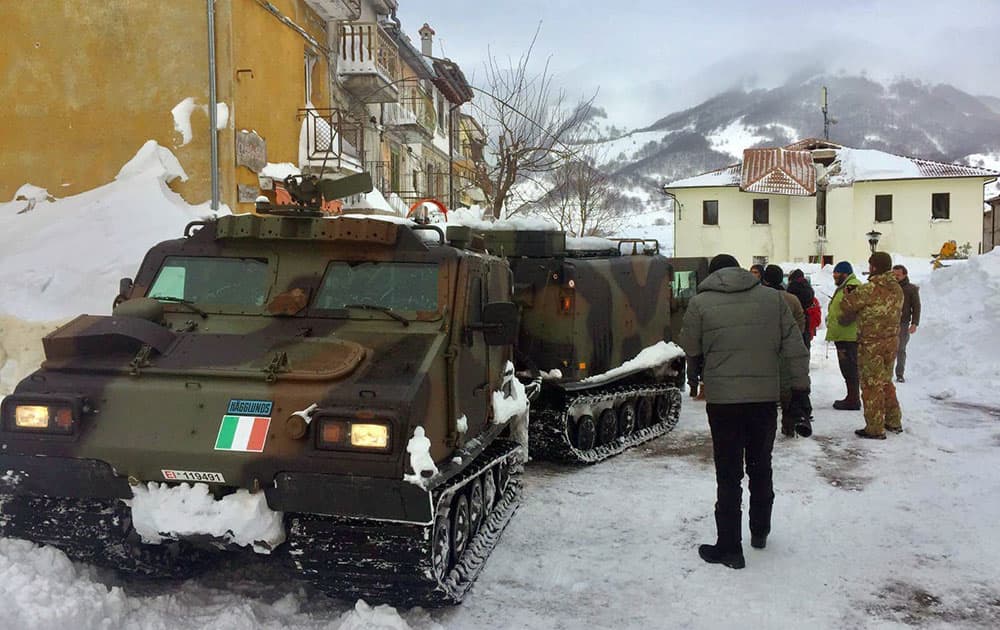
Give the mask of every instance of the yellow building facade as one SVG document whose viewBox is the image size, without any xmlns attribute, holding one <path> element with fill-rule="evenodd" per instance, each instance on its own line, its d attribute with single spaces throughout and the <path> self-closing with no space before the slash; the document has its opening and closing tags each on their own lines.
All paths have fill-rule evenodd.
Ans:
<svg viewBox="0 0 1000 630">
<path fill-rule="evenodd" d="M 170 185 L 191 204 L 211 199 L 208 13 L 205 0 L 138 2 L 126 0 L 41 0 L 6 4 L 3 11 L 10 30 L 0 42 L 0 88 L 9 98 L 0 115 L 0 199 L 9 200 L 22 184 L 30 182 L 60 198 L 107 184 L 148 139 L 173 150 L 190 178 Z M 254 131 L 262 138 L 266 157 L 259 147 L 240 142 L 241 151 L 272 162 L 298 162 L 301 111 L 309 99 L 317 108 L 330 105 L 328 26 L 303 0 L 270 0 L 271 9 L 256 0 L 216 0 L 214 17 L 217 100 L 225 125 L 217 129 L 220 200 L 235 210 L 249 210 L 253 203 L 238 203 L 238 184 L 257 188 L 257 173 L 237 162 L 237 135 L 243 130 Z M 191 98 L 190 136 L 187 140 L 175 127 L 174 109 Z"/>
</svg>

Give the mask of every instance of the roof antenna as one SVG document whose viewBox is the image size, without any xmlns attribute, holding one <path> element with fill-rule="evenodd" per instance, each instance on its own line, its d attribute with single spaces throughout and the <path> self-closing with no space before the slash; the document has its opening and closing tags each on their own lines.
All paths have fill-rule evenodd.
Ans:
<svg viewBox="0 0 1000 630">
<path fill-rule="evenodd" d="M 822 92 L 821 103 L 822 105 L 821 110 L 823 114 L 824 124 L 824 140 L 830 141 L 829 130 L 831 124 L 837 124 L 837 119 L 828 116 L 828 90 L 826 86 L 822 86 Z"/>
</svg>

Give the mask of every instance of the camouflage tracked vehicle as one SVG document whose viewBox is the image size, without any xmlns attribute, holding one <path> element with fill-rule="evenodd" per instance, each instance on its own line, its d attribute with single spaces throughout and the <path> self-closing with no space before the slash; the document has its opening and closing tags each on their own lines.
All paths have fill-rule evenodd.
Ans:
<svg viewBox="0 0 1000 630">
<path fill-rule="evenodd" d="M 521 307 L 522 319 L 517 351 L 519 373 L 544 375 L 537 398 L 533 399 L 529 434 L 532 457 L 575 463 L 594 463 L 670 431 L 676 424 L 680 408 L 680 388 L 683 383 L 683 359 L 667 360 L 630 369 L 621 366 L 658 342 L 671 339 L 672 267 L 660 254 L 655 241 L 587 239 L 567 239 L 563 231 L 491 231 L 481 232 L 487 248 L 508 260 L 514 276 L 514 300 Z"/>
<path fill-rule="evenodd" d="M 187 573 L 234 544 L 219 533 L 161 531 L 162 545 L 140 540 L 133 497 L 151 481 L 177 490 L 182 481 L 206 483 L 217 503 L 248 491 L 283 519 L 286 540 L 272 551 L 328 593 L 402 605 L 456 603 L 471 585 L 518 504 L 520 455 L 511 427 L 527 413 L 527 394 L 514 375 L 515 342 L 523 346 L 521 367 L 531 372 L 549 437 L 538 443 L 547 452 L 590 462 L 664 430 L 676 419 L 672 384 L 679 366 L 662 366 L 588 385 L 579 378 L 615 366 L 669 332 L 669 310 L 654 303 L 660 290 L 669 298 L 669 277 L 661 258 L 608 255 L 578 258 L 547 244 L 539 257 L 492 248 L 465 229 L 451 230 L 371 217 L 324 218 L 317 212 L 260 205 L 265 214 L 230 216 L 189 225 L 182 238 L 161 243 L 148 252 L 133 282 L 124 279 L 113 316 L 80 316 L 43 339 L 46 361 L 4 400 L 0 414 L 0 534 L 57 546 L 74 558 L 150 575 Z M 300 204 L 317 208 L 337 191 L 289 180 L 285 185 Z M 619 418 L 613 431 L 602 423 L 589 446 L 582 411 L 602 417 L 613 407 Z M 559 367 L 569 376 L 542 382 L 539 370 Z M 651 407 L 663 416 L 655 430 L 641 420 Z M 613 303 L 625 295 L 644 304 L 631 310 Z M 514 294 L 526 314 L 521 328 Z"/>
</svg>

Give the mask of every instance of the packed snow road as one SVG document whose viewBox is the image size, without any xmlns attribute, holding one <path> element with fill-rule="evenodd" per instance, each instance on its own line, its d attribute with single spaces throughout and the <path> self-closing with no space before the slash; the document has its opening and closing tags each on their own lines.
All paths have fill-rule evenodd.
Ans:
<svg viewBox="0 0 1000 630">
<path fill-rule="evenodd" d="M 815 435 L 812 439 L 779 438 L 774 451 L 776 495 L 773 530 L 766 551 L 745 546 L 747 569 L 735 571 L 702 562 L 695 551 L 698 543 L 712 541 L 714 486 L 710 439 L 702 403 L 687 399 L 676 431 L 611 461 L 583 469 L 532 463 L 527 469 L 525 501 L 463 605 L 448 609 L 402 611 L 325 598 L 264 564 L 241 568 L 227 567 L 188 582 L 123 582 L 112 574 L 70 562 L 60 551 L 0 538 L 0 585 L 7 628 L 407 628 L 538 628 L 769 627 L 997 627 L 1000 623 L 1000 549 L 991 543 L 1000 514 L 1000 480 L 995 473 L 1000 459 L 1000 412 L 988 400 L 956 405 L 930 399 L 931 374 L 915 374 L 900 389 L 906 432 L 882 442 L 858 440 L 852 430 L 862 426 L 860 412 L 834 412 L 828 404 L 843 393 L 834 353 L 818 343 L 813 352 Z"/>
</svg>

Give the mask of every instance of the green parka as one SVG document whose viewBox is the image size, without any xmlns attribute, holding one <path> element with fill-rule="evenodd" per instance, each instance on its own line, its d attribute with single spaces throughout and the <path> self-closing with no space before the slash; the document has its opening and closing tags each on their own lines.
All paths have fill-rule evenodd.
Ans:
<svg viewBox="0 0 1000 630">
<path fill-rule="evenodd" d="M 842 312 L 841 304 L 844 297 L 863 284 L 852 272 L 842 284 L 837 287 L 828 306 L 826 340 L 836 342 L 857 342 L 857 323 L 853 322 L 846 325 L 840 323 L 839 318 Z"/>
<path fill-rule="evenodd" d="M 689 303 L 679 337 L 679 343 L 688 355 L 704 357 L 703 377 L 707 402 L 725 404 L 779 401 L 782 388 L 782 370 L 790 382 L 783 389 L 809 390 L 809 352 L 804 344 L 802 335 L 781 292 L 761 286 L 749 271 L 734 267 L 721 269 L 709 275 L 698 287 L 699 292 Z M 786 362 L 785 369 L 780 369 L 780 362 Z"/>
</svg>

